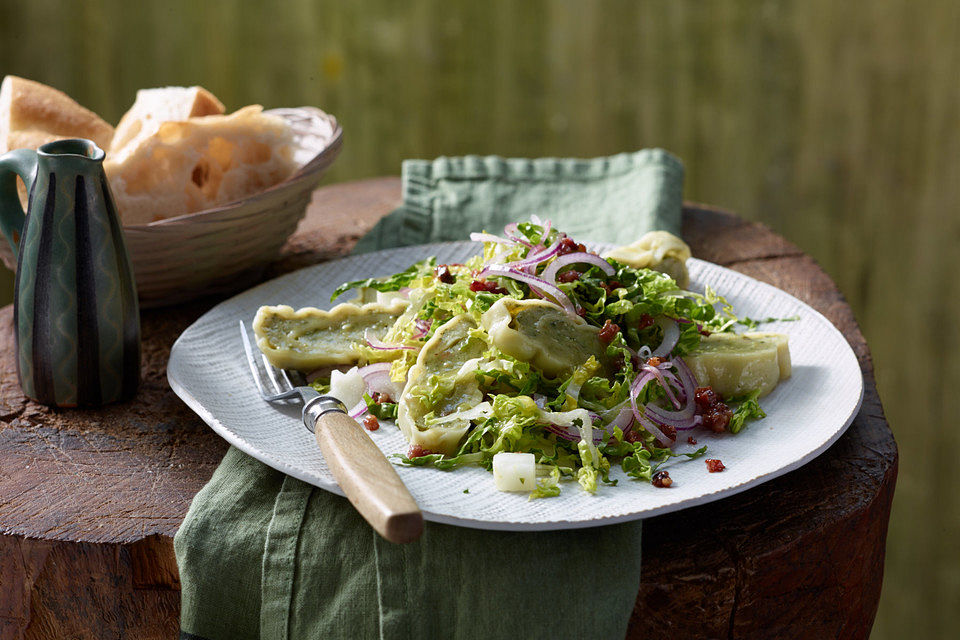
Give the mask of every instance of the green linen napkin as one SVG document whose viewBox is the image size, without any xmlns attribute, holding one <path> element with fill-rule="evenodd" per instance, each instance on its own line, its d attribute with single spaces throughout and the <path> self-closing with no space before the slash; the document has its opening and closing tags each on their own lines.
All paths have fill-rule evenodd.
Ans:
<svg viewBox="0 0 960 640">
<path fill-rule="evenodd" d="M 306 638 L 623 638 L 640 582 L 641 524 L 637 522 L 580 530 L 523 533 L 475 530 L 428 522 L 419 542 L 397 546 L 381 539 L 343 498 L 284 475 L 231 447 L 208 484 L 197 494 L 174 541 L 182 588 L 181 637 L 214 640 L 233 638 L 293 639 Z M 471 157 L 403 162 L 403 204 L 358 243 L 358 252 L 433 241 L 464 239 L 473 230 L 499 231 L 505 223 L 538 214 L 579 239 L 628 243 L 652 228 L 679 232 L 683 170 L 680 161 L 660 149 L 589 160 L 533 160 Z"/>
</svg>

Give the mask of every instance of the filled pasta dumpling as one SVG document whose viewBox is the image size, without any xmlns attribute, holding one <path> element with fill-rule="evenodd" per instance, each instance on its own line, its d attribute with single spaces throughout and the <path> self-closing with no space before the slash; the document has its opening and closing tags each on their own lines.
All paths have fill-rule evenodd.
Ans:
<svg viewBox="0 0 960 640">
<path fill-rule="evenodd" d="M 519 300 L 505 296 L 491 306 L 481 317 L 483 328 L 487 331 L 494 346 L 504 353 L 522 361 L 526 361 L 546 376 L 553 378 L 569 375 L 592 356 L 602 363 L 606 360 L 606 350 L 598 336 L 598 329 L 578 317 L 572 316 L 554 304 L 543 300 Z"/>
<path fill-rule="evenodd" d="M 689 286 L 689 274 L 685 263 L 691 256 L 690 248 L 683 240 L 666 231 L 653 231 L 647 233 L 634 243 L 614 249 L 606 253 L 604 257 L 613 259 L 628 266 L 639 269 L 653 269 L 668 275 L 676 281 L 679 288 L 684 289 Z"/>
</svg>

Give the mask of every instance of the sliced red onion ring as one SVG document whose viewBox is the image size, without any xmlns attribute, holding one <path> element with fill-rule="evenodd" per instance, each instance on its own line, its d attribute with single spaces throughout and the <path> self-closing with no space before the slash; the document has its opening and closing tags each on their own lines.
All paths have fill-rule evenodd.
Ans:
<svg viewBox="0 0 960 640">
<path fill-rule="evenodd" d="M 660 345 L 652 352 L 652 356 L 659 357 L 663 357 L 669 354 L 676 345 L 680 335 L 679 327 L 676 322 L 669 318 L 661 317 L 656 320 L 656 324 L 661 328 L 664 337 Z"/>
<path fill-rule="evenodd" d="M 504 227 L 504 231 L 508 238 L 515 242 L 531 248 L 533 247 L 532 243 L 521 237 L 520 234 L 517 223 L 509 223 Z"/>
<path fill-rule="evenodd" d="M 412 339 L 418 339 L 423 337 L 430 329 L 432 325 L 432 320 L 420 319 L 416 319 L 414 323 L 417 329 L 417 331 L 412 335 Z"/>
<path fill-rule="evenodd" d="M 671 384 L 673 389 L 677 390 L 678 398 L 681 403 L 686 403 L 686 392 L 683 385 L 677 376 L 671 371 L 665 370 L 662 365 L 657 368 L 660 369 L 665 380 Z M 672 362 L 668 364 L 672 366 Z"/>
<path fill-rule="evenodd" d="M 370 378 L 385 374 L 389 375 L 391 364 L 390 362 L 379 362 L 381 363 L 376 363 L 365 366 L 358 369 L 358 373 L 369 383 Z"/>
<path fill-rule="evenodd" d="M 481 271 L 480 275 L 490 275 L 498 277 L 507 277 L 529 285 L 532 290 L 536 289 L 547 296 L 551 298 L 570 315 L 576 316 L 576 310 L 567 295 L 556 286 L 536 276 L 514 269 L 512 269 L 497 265 L 492 265 Z"/>
<path fill-rule="evenodd" d="M 387 343 L 380 340 L 370 334 L 368 329 L 364 333 L 364 339 L 369 347 L 376 350 L 414 350 L 418 347 L 395 343 Z"/>
<path fill-rule="evenodd" d="M 641 417 L 637 420 L 643 428 L 650 433 L 661 443 L 669 447 L 676 443 L 676 438 L 670 438 L 663 432 L 651 421 Z"/>
<path fill-rule="evenodd" d="M 502 265 L 503 267 L 522 269 L 542 263 L 555 255 L 559 252 L 561 245 L 559 240 L 548 248 L 535 253 L 531 250 L 531 255 L 521 260 Z M 553 279 L 545 279 L 552 283 Z"/>
<path fill-rule="evenodd" d="M 348 415 L 352 418 L 356 419 L 366 413 L 368 408 L 364 399 L 360 399 L 362 400 L 356 405 L 348 411 Z"/>
<path fill-rule="evenodd" d="M 639 393 L 648 382 L 654 379 L 654 376 L 648 372 L 644 371 L 636 376 L 630 388 L 630 404 L 632 412 L 637 420 L 642 419 L 642 412 L 638 404 L 637 398 Z"/>
<path fill-rule="evenodd" d="M 650 408 L 650 405 L 645 406 L 643 411 L 640 410 L 637 401 L 637 396 L 640 390 L 649 382 L 655 379 L 653 375 L 645 371 L 638 375 L 631 386 L 630 397 L 630 406 L 633 416 L 641 426 L 663 444 L 670 446 L 675 443 L 676 438 L 668 438 L 652 421 L 645 418 L 643 413 Z"/>
<path fill-rule="evenodd" d="M 358 371 L 363 378 L 368 391 L 372 394 L 375 392 L 386 395 L 395 400 L 397 393 L 397 384 L 391 380 L 390 376 L 391 362 L 382 362 L 373 364 L 360 368 Z"/>
<path fill-rule="evenodd" d="M 671 411 L 652 405 L 645 406 L 645 412 L 650 419 L 662 424 L 670 425 L 678 429 L 687 429 L 692 428 L 696 406 L 695 395 L 696 382 L 691 372 L 681 358 L 674 358 L 673 363 L 677 370 L 677 376 L 681 384 L 685 397 L 685 406 L 677 411 Z"/>
<path fill-rule="evenodd" d="M 665 378 L 663 372 L 658 368 L 644 363 L 641 368 L 645 371 L 653 375 L 658 381 L 669 399 L 675 408 L 679 409 L 683 406 L 680 401 L 676 396 Z"/>
<path fill-rule="evenodd" d="M 614 427 L 618 427 L 624 432 L 628 431 L 630 426 L 634 420 L 634 415 L 631 407 L 625 403 L 616 417 L 606 426 L 611 432 Z"/>
<path fill-rule="evenodd" d="M 552 229 L 552 221 L 549 219 L 545 219 L 543 226 L 542 224 L 543 230 L 541 237 L 541 242 L 545 243 Z"/>
<path fill-rule="evenodd" d="M 574 264 L 588 264 L 599 267 L 606 275 L 611 276 L 616 273 L 615 269 L 605 260 L 598 255 L 586 252 L 574 252 L 557 257 L 544 271 L 541 275 L 542 278 L 550 282 L 555 282 L 560 268 Z"/>
<path fill-rule="evenodd" d="M 669 427 L 679 431 L 692 429 L 700 423 L 699 416 L 695 415 L 696 404 L 695 399 L 696 379 L 681 358 L 674 358 L 672 365 L 676 369 L 677 373 L 646 365 L 642 369 L 630 387 L 630 399 L 632 412 L 640 424 L 662 442 L 671 444 L 676 440 L 659 437 L 664 435 L 660 428 Z M 658 380 L 670 395 L 670 389 L 666 383 L 673 383 L 678 389 L 683 406 L 676 411 L 667 410 L 652 404 L 645 405 L 641 411 L 636 399 L 644 386 L 652 380 Z"/>
<path fill-rule="evenodd" d="M 545 430 L 549 431 L 566 440 L 574 442 L 580 442 L 582 438 L 578 429 L 571 426 L 562 426 L 551 423 L 545 426 Z M 592 438 L 594 445 L 598 444 L 603 440 L 604 432 L 600 429 L 594 428 Z"/>
</svg>

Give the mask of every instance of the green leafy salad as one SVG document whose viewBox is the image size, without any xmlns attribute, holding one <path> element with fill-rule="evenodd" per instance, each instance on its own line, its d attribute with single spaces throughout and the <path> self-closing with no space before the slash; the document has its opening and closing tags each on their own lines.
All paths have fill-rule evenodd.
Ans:
<svg viewBox="0 0 960 640">
<path fill-rule="evenodd" d="M 592 493 L 602 484 L 616 485 L 610 470 L 616 464 L 630 477 L 666 487 L 672 482 L 660 466 L 674 456 L 701 457 L 707 447 L 692 448 L 702 430 L 736 433 L 764 414 L 757 399 L 769 392 L 790 372 L 786 335 L 736 332 L 737 327 L 755 328 L 755 321 L 738 318 L 724 299 L 708 288 L 701 294 L 686 291 L 688 247 L 677 237 L 658 231 L 602 257 L 535 216 L 530 221 L 508 225 L 502 235 L 475 232 L 470 239 L 483 243 L 483 252 L 462 264 L 441 264 L 429 257 L 392 276 L 344 283 L 332 298 L 357 289 L 359 298 L 329 310 L 262 307 L 254 323 L 260 348 L 276 365 L 322 372 L 315 385 L 352 405 L 351 414 L 373 430 L 381 420 L 395 421 L 411 446 L 406 454 L 395 456 L 400 464 L 452 470 L 469 464 L 491 470 L 499 489 L 529 492 L 533 498 L 557 496 L 567 480 Z"/>
</svg>

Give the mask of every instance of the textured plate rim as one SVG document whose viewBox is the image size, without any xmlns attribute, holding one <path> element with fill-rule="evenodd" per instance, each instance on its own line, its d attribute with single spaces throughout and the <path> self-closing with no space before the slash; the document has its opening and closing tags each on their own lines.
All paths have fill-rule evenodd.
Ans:
<svg viewBox="0 0 960 640">
<path fill-rule="evenodd" d="M 859 361 L 843 334 L 820 312 L 788 292 L 739 272 L 707 261 L 691 258 L 692 264 L 699 264 L 729 272 L 753 285 L 790 298 L 819 320 L 827 329 L 837 335 L 857 364 L 857 398 L 841 426 L 821 443 L 798 458 L 764 474 L 753 477 L 739 484 L 701 493 L 695 496 L 664 505 L 612 516 L 578 520 L 554 519 L 537 522 L 524 522 L 504 520 L 492 520 L 455 516 L 423 509 L 424 518 L 429 521 L 476 529 L 510 531 L 539 531 L 589 528 L 645 519 L 705 504 L 730 497 L 798 469 L 823 453 L 845 433 L 860 411 L 864 395 L 864 383 Z M 214 306 L 183 331 L 171 348 L 167 369 L 167 380 L 174 393 L 221 437 L 233 446 L 277 470 L 321 489 L 344 496 L 342 489 L 335 483 L 319 482 L 305 471 L 253 445 L 221 422 L 175 375 L 174 362 L 183 346 L 182 342 L 192 329 L 217 309 L 252 290 L 268 286 L 278 279 L 292 275 L 288 273 L 250 288 Z M 434 253 L 437 247 L 470 243 L 453 242 L 417 245 Z M 303 268 L 309 269 L 356 257 L 346 256 L 338 259 Z M 388 249 L 376 253 L 389 253 L 398 249 Z"/>
</svg>

